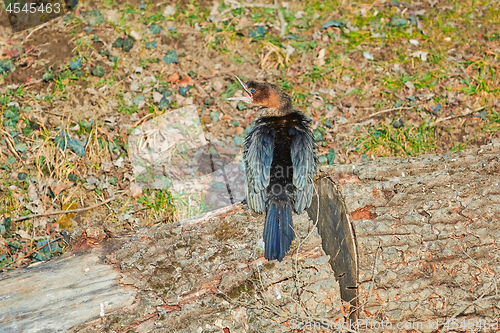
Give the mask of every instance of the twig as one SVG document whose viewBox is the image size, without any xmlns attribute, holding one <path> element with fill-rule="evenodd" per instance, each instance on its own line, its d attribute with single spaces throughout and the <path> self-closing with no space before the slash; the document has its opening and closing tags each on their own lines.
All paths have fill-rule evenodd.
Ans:
<svg viewBox="0 0 500 333">
<path fill-rule="evenodd" d="M 163 217 L 158 219 L 150 223 L 149 226 L 153 226 L 154 225 L 168 220 L 169 218 L 169 216 L 165 216 Z"/>
<path fill-rule="evenodd" d="M 270 5 L 261 3 L 242 3 L 235 1 L 227 0 L 226 2 L 230 3 L 231 7 L 226 9 L 219 14 L 220 18 L 221 17 L 225 14 L 235 9 L 241 8 L 244 7 L 251 8 L 256 7 L 273 9 L 277 9 L 279 7 L 275 5 L 277 4 Z"/>
<path fill-rule="evenodd" d="M 90 210 L 97 207 L 101 206 L 107 203 L 116 199 L 116 197 L 113 197 L 92 206 L 86 207 L 70 210 L 63 210 L 52 212 L 40 214 L 33 214 L 21 217 L 17 219 L 13 219 L 12 222 L 16 222 L 21 221 L 28 219 L 53 215 L 62 214 L 66 214 L 80 212 Z"/>
<path fill-rule="evenodd" d="M 280 21 L 280 37 L 284 37 L 286 30 L 287 23 L 285 21 L 282 13 L 279 7 L 278 1 L 276 0 L 274 0 L 274 4 L 276 7 L 276 9 L 279 21 Z"/>
<path fill-rule="evenodd" d="M 49 21 L 39 26 L 28 34 L 28 36 L 23 40 L 22 44 L 24 44 L 33 33 L 47 26 L 51 21 Z"/>
<path fill-rule="evenodd" d="M 377 257 L 379 249 L 381 249 L 381 243 L 380 245 L 381 240 L 379 238 L 379 245 L 376 250 L 375 253 L 374 257 L 374 261 L 372 269 L 372 276 L 371 280 L 370 291 L 368 297 L 365 299 L 370 300 L 368 299 L 372 296 L 375 282 L 374 281 L 376 267 Z"/>
<path fill-rule="evenodd" d="M 21 160 L 21 159 L 15 149 L 9 137 L 5 134 L 4 133 L 5 140 L 9 149 L 12 153 L 17 159 Z"/>
<path fill-rule="evenodd" d="M 209 95 L 208 94 L 198 83 L 194 83 L 195 88 L 199 91 L 198 92 L 204 97 Z"/>
<path fill-rule="evenodd" d="M 148 119 L 155 116 L 155 114 L 154 113 L 150 113 L 148 114 L 137 121 L 131 126 L 134 127 L 135 127 L 142 123 Z"/>
<path fill-rule="evenodd" d="M 368 6 L 367 10 L 369 10 L 375 6 L 379 4 L 377 3 L 381 1 L 379 0 L 374 1 L 371 5 Z"/>
<path fill-rule="evenodd" d="M 16 151 L 13 142 L 12 143 L 13 139 L 12 136 L 7 131 L 3 130 L 2 131 L 4 135 L 5 139 L 5 140 L 9 148 L 13 154 L 18 160 L 22 162 L 24 166 L 26 166 L 26 162 L 22 159 L 21 154 Z"/>
<path fill-rule="evenodd" d="M 472 111 L 468 112 L 467 113 L 462 115 L 452 116 L 447 117 L 438 119 L 432 124 L 429 126 L 433 126 L 441 122 L 453 119 L 467 116 L 480 111 L 484 109 L 485 108 L 484 106 Z"/>
<path fill-rule="evenodd" d="M 37 84 L 45 80 L 41 79 L 38 79 L 40 80 L 31 81 L 28 83 L 21 85 L 25 87 L 32 85 Z"/>
<path fill-rule="evenodd" d="M 399 107 L 397 108 L 392 108 L 384 110 L 379 111 L 372 114 L 366 117 L 361 119 L 361 121 L 364 120 L 371 118 L 384 113 L 400 110 L 406 110 L 414 108 L 412 107 Z"/>
<path fill-rule="evenodd" d="M 40 246 L 33 250 L 23 256 L 19 257 L 11 262 L 7 263 L 5 266 L 5 267 L 14 263 L 21 259 L 25 258 L 29 256 L 35 252 L 41 249 L 50 243 L 51 242 L 48 242 L 41 246 Z"/>
<path fill-rule="evenodd" d="M 8 263 L 4 266 L 6 267 L 16 262 L 21 259 L 25 258 L 36 252 L 46 246 L 52 243 L 52 244 L 60 240 L 62 238 L 60 237 L 52 241 L 50 241 L 42 245 L 31 251 L 23 256 L 17 258 L 11 262 Z"/>
</svg>

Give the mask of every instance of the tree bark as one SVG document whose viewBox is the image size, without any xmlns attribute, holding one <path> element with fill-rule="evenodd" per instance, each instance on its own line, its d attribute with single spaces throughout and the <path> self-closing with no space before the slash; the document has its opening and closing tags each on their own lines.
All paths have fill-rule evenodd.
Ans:
<svg viewBox="0 0 500 333">
<path fill-rule="evenodd" d="M 467 331 L 484 330 L 487 319 L 490 326 L 499 315 L 500 298 L 496 277 L 500 269 L 498 219 L 500 215 L 500 147 L 498 143 L 463 152 L 406 159 L 387 158 L 361 164 L 322 167 L 316 181 L 317 192 L 308 212 L 294 217 L 296 237 L 289 255 L 281 262 L 268 262 L 263 257 L 262 235 L 264 216 L 252 213 L 245 205 L 239 204 L 193 219 L 139 230 L 132 234 L 108 237 L 96 248 L 84 252 L 79 247 L 54 260 L 0 275 L 0 327 L 6 332 L 70 331 L 75 332 L 127 331 L 144 332 L 284 332 L 299 328 L 329 331 L 333 328 L 356 329 L 344 323 L 346 319 L 360 323 L 359 329 L 372 331 L 381 324 L 420 331 L 434 331 L 433 325 L 461 325 L 466 318 Z"/>
<path fill-rule="evenodd" d="M 357 165 L 340 165 L 323 168 L 318 182 L 320 190 L 330 181 L 335 185 L 333 190 L 320 193 L 320 199 L 334 193 L 342 203 L 355 234 L 357 253 L 348 253 L 343 257 L 352 257 L 352 271 L 358 270 L 357 281 L 359 317 L 380 323 L 384 321 L 402 325 L 407 324 L 406 329 L 418 329 L 431 332 L 437 323 L 445 328 L 472 331 L 498 327 L 500 300 L 497 283 L 497 277 L 500 271 L 500 228 L 498 222 L 500 215 L 500 143 L 494 143 L 475 150 L 439 155 L 428 155 L 404 160 L 388 158 Z M 320 206 L 320 220 L 328 220 L 329 211 Z M 322 233 L 323 243 L 328 242 L 327 235 Z M 364 320 L 361 325 L 371 321 Z M 351 266 L 344 265 L 345 270 Z"/>
</svg>

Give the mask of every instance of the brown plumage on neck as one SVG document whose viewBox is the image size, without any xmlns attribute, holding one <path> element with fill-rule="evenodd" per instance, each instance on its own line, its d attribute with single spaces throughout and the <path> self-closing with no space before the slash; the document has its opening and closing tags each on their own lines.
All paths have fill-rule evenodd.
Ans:
<svg viewBox="0 0 500 333">
<path fill-rule="evenodd" d="M 245 102 L 254 106 L 259 106 L 263 107 L 259 111 L 259 116 L 282 116 L 293 112 L 294 110 L 291 97 L 275 85 L 269 83 L 252 81 L 244 82 L 237 78 L 248 96 L 229 98 L 231 100 L 240 100 Z"/>
</svg>

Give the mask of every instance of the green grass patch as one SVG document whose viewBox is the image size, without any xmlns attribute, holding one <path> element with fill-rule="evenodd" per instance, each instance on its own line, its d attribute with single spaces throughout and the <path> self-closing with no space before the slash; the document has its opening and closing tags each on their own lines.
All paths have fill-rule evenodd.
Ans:
<svg viewBox="0 0 500 333">
<path fill-rule="evenodd" d="M 434 128 L 430 127 L 424 122 L 420 126 L 406 125 L 396 129 L 392 124 L 382 124 L 368 129 L 357 141 L 358 151 L 365 153 L 371 153 L 377 156 L 417 156 L 436 148 L 436 140 L 434 137 Z"/>
</svg>

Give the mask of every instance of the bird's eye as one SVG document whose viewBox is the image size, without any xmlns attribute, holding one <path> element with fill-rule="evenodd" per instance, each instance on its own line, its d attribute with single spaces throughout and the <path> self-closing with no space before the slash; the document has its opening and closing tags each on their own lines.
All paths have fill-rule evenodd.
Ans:
<svg viewBox="0 0 500 333">
<path fill-rule="evenodd" d="M 256 90 L 253 88 L 250 89 L 251 93 L 255 93 Z"/>
</svg>

